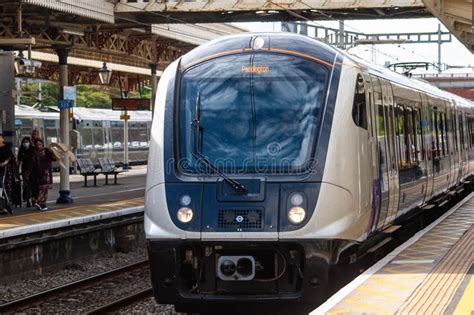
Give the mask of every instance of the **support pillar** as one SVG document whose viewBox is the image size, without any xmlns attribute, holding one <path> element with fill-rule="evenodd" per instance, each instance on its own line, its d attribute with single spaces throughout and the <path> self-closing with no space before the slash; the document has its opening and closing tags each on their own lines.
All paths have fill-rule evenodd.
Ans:
<svg viewBox="0 0 474 315">
<path fill-rule="evenodd" d="M 442 43 L 441 38 L 441 24 L 438 24 L 438 73 L 441 73 L 442 69 L 441 68 L 442 64 L 441 59 L 441 47 Z"/>
<path fill-rule="evenodd" d="M 123 170 L 128 170 L 130 169 L 129 162 L 129 144 L 128 146 L 129 140 L 129 127 L 128 118 L 124 119 L 124 157 Z M 128 91 L 123 91 L 122 94 L 122 98 L 128 98 Z M 126 116 L 128 116 L 128 111 L 126 110 L 122 113 Z"/>
<path fill-rule="evenodd" d="M 344 22 L 343 20 L 339 20 L 339 29 L 337 43 L 338 41 L 337 47 L 341 49 L 344 49 L 345 47 L 345 36 L 344 31 L 345 33 L 344 26 Z"/>
<path fill-rule="evenodd" d="M 65 168 L 60 168 L 60 185 L 59 196 L 57 200 L 57 204 L 68 204 L 73 202 L 70 190 L 69 171 L 70 166 L 69 159 L 66 155 L 63 161 Z M 69 50 L 65 48 L 57 48 L 56 52 L 59 58 L 59 88 L 60 92 L 59 94 L 61 99 L 64 99 L 64 86 L 68 86 L 68 70 L 67 61 Z M 68 148 L 70 147 L 69 134 L 69 109 L 60 109 L 60 141 L 65 144 Z"/>
<path fill-rule="evenodd" d="M 152 116 L 154 113 L 156 99 L 157 87 L 158 83 L 157 72 L 158 65 L 156 64 L 150 64 L 151 74 L 151 106 Z"/>
<path fill-rule="evenodd" d="M 2 75 L 2 80 L 0 80 L 0 131 L 3 135 L 6 143 L 12 145 L 12 149 L 17 145 L 15 129 L 15 112 L 13 92 L 15 88 L 14 59 L 13 53 L 9 52 L 0 52 L 0 72 Z"/>
</svg>

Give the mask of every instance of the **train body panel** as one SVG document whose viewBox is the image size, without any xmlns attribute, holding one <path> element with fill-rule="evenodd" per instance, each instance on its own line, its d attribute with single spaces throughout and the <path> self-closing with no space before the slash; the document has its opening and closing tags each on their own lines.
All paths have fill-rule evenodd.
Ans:
<svg viewBox="0 0 474 315">
<path fill-rule="evenodd" d="M 474 169 L 474 111 L 471 102 L 435 88 L 426 83 L 408 78 L 367 63 L 312 39 L 298 35 L 258 33 L 224 37 L 194 49 L 166 69 L 159 83 L 154 121 L 152 127 L 145 204 L 145 226 L 156 298 L 160 303 L 197 304 L 206 301 L 308 300 L 331 288 L 330 269 L 349 257 L 355 245 L 369 242 L 382 231 L 401 221 L 410 211 L 423 206 L 461 184 Z"/>
<path fill-rule="evenodd" d="M 115 161 L 122 161 L 124 157 L 124 123 L 120 118 L 120 111 L 114 111 L 106 109 L 74 108 L 74 120 L 71 127 L 79 132 L 79 146 L 75 152 L 78 158 L 91 158 L 92 162 L 97 162 L 97 159 L 103 157 L 111 158 Z M 24 136 L 30 136 L 33 129 L 37 129 L 47 145 L 51 143 L 59 142 L 59 114 L 56 109 L 51 109 L 47 112 L 38 110 L 28 106 L 22 105 L 16 106 L 15 113 L 16 120 L 15 123 L 18 144 Z M 151 117 L 151 112 L 141 112 L 133 111 L 128 113 L 131 117 L 129 124 L 129 161 L 132 163 L 143 163 L 147 161 L 150 137 Z"/>
</svg>

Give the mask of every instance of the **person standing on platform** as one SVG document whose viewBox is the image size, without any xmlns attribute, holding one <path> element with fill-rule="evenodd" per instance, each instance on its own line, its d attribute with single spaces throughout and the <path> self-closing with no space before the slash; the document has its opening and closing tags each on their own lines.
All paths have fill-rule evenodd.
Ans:
<svg viewBox="0 0 474 315">
<path fill-rule="evenodd" d="M 52 163 L 53 159 L 54 159 L 50 150 L 44 147 L 44 143 L 42 139 L 37 138 L 35 142 L 35 153 L 33 157 L 33 161 L 32 165 L 33 169 L 34 189 L 34 193 L 33 197 L 36 201 L 35 206 L 38 210 L 44 211 L 48 210 L 47 206 L 48 191 L 51 187 L 53 182 L 52 169 Z"/>
<path fill-rule="evenodd" d="M 0 185 L 3 185 L 3 192 L 8 198 L 10 201 L 12 194 L 12 190 L 14 178 L 14 171 L 15 159 L 11 147 L 6 144 L 4 139 L 3 134 L 0 133 Z M 5 204 L 6 213 L 2 208 L 0 214 L 8 213 L 12 214 L 11 204 Z M 1 198 L 5 196 L 0 196 Z"/>
<path fill-rule="evenodd" d="M 36 129 L 33 129 L 31 133 L 31 142 L 34 147 L 35 145 L 35 143 L 37 139 L 41 139 L 39 133 L 40 132 Z"/>
<path fill-rule="evenodd" d="M 21 168 L 21 172 L 23 183 L 23 200 L 26 204 L 27 207 L 31 207 L 35 202 L 32 198 L 32 187 L 33 181 L 32 174 L 33 166 L 32 168 L 33 161 L 33 157 L 35 153 L 35 149 L 30 138 L 31 137 L 23 137 L 20 148 L 18 154 L 18 168 Z"/>
</svg>

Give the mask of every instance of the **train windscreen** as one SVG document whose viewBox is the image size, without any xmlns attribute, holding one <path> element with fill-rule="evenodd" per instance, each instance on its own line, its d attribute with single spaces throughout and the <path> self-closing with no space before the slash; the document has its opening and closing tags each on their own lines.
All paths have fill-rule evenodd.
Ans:
<svg viewBox="0 0 474 315">
<path fill-rule="evenodd" d="M 327 66 L 298 56 L 265 52 L 267 53 L 245 53 L 224 56 L 195 65 L 184 71 L 181 76 L 178 100 L 178 109 L 179 121 L 177 130 L 179 137 L 179 165 L 181 170 L 187 173 L 202 173 L 204 165 L 198 161 L 200 157 L 205 158 L 223 173 L 265 173 L 302 172 L 309 166 L 314 150 L 316 136 L 325 100 L 330 71 Z"/>
</svg>

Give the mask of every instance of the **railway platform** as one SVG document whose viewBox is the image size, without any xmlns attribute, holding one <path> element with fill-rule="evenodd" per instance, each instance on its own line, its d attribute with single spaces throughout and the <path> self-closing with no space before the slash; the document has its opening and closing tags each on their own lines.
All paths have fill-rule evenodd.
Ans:
<svg viewBox="0 0 474 315">
<path fill-rule="evenodd" d="M 144 244 L 143 233 L 143 215 L 146 166 L 136 166 L 130 171 L 122 173 L 119 177 L 118 185 L 105 185 L 105 178 L 98 177 L 97 187 L 83 187 L 83 176 L 72 175 L 71 188 L 74 198 L 74 204 L 58 205 L 54 202 L 59 188 L 56 183 L 50 193 L 50 199 L 48 203 L 49 211 L 39 211 L 34 208 L 16 208 L 13 215 L 0 215 L 0 282 L 14 281 L 21 278 L 26 278 L 30 275 L 57 270 L 80 259 L 88 259 L 99 253 L 121 251 L 125 252 Z"/>
<path fill-rule="evenodd" d="M 474 193 L 472 193 L 433 223 L 417 233 L 410 239 L 344 287 L 323 304 L 310 314 L 318 314 L 474 314 Z"/>
<path fill-rule="evenodd" d="M 83 179 L 81 175 L 71 175 L 71 187 L 74 193 L 74 203 L 57 205 L 55 200 L 59 187 L 55 183 L 49 194 L 48 211 L 39 211 L 32 207 L 28 208 L 24 207 L 13 209 L 13 215 L 0 215 L 0 240 L 7 238 L 81 224 L 137 213 L 143 212 L 146 166 L 136 166 L 131 170 L 120 175 L 118 185 L 105 185 L 105 179 L 98 177 L 98 187 L 83 187 Z M 59 180 L 52 180 L 57 184 Z"/>
</svg>

